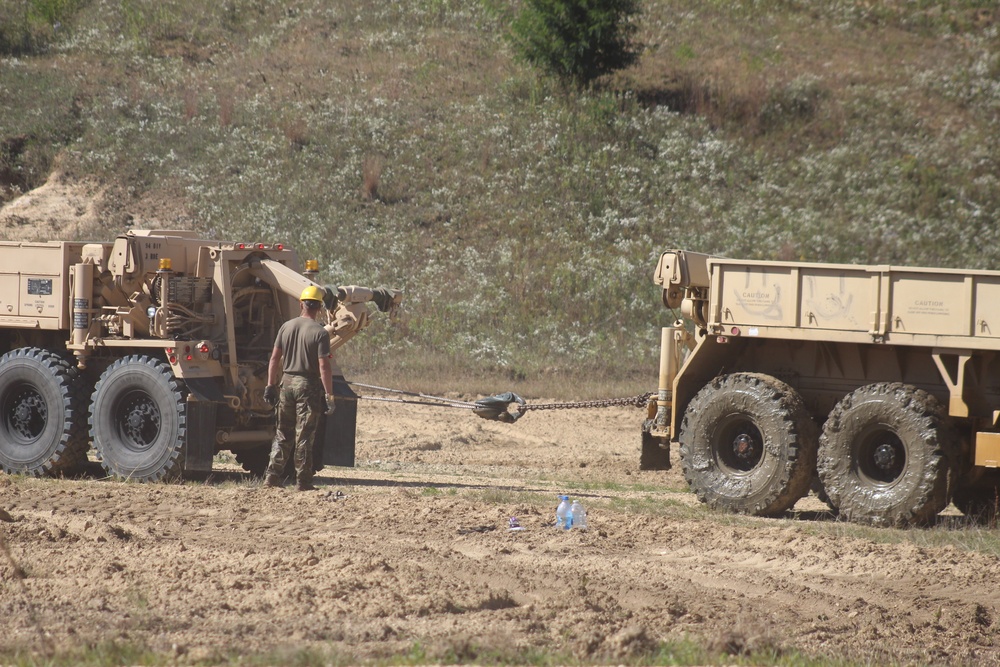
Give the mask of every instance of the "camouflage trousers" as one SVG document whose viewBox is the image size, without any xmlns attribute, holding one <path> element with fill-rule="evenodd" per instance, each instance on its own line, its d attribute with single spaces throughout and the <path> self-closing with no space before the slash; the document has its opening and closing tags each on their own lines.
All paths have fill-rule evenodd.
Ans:
<svg viewBox="0 0 1000 667">
<path fill-rule="evenodd" d="M 325 393 L 320 379 L 294 375 L 284 375 L 280 386 L 279 401 L 276 410 L 277 421 L 276 432 L 271 451 L 267 474 L 282 475 L 290 456 L 294 453 L 294 465 L 298 482 L 310 482 L 314 476 L 313 455 L 318 426 L 325 407 Z"/>
</svg>

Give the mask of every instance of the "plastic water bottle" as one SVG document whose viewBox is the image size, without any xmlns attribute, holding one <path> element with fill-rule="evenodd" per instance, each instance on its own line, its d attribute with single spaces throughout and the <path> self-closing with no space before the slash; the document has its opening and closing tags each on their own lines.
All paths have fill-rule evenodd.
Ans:
<svg viewBox="0 0 1000 667">
<path fill-rule="evenodd" d="M 556 510 L 556 525 L 558 528 L 569 529 L 571 526 L 571 506 L 568 495 L 559 496 L 560 502 Z"/>
<path fill-rule="evenodd" d="M 575 529 L 587 530 L 587 525 L 586 510 L 578 500 L 573 500 L 570 511 L 572 519 L 571 520 L 571 527 Z"/>
</svg>

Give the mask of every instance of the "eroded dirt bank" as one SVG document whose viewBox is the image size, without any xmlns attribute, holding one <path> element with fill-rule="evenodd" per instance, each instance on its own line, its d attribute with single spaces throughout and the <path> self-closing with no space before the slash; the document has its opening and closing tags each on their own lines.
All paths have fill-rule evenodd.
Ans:
<svg viewBox="0 0 1000 667">
<path fill-rule="evenodd" d="M 919 664 L 999 664 L 1000 560 L 953 546 L 932 547 L 867 535 L 833 522 L 820 503 L 806 498 L 787 521 L 738 519 L 704 513 L 686 491 L 679 472 L 659 473 L 637 471 L 639 411 L 628 408 L 532 413 L 513 426 L 481 421 L 467 413 L 365 402 L 360 407 L 358 469 L 325 469 L 318 477 L 319 493 L 265 489 L 232 468 L 205 484 L 139 485 L 97 479 L 29 480 L 0 476 L 0 530 L 25 578 L 17 579 L 12 565 L 0 555 L 0 649 L 63 650 L 109 640 L 148 646 L 184 662 L 308 647 L 338 650 L 359 660 L 423 648 L 430 661 L 439 657 L 475 658 L 486 647 L 499 652 L 535 647 L 617 663 L 648 650 L 654 642 L 689 637 L 720 646 L 726 642 L 797 649 L 805 652 Z M 590 531 L 563 533 L 549 526 L 556 495 L 565 490 L 584 500 L 590 511 Z M 517 516 L 526 531 L 507 531 L 510 516 Z"/>
</svg>

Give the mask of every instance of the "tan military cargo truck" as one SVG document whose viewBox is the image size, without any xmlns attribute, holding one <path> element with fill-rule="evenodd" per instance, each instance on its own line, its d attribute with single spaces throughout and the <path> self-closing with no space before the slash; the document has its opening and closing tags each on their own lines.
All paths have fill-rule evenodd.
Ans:
<svg viewBox="0 0 1000 667">
<path fill-rule="evenodd" d="M 765 516 L 781 514 L 813 488 L 847 520 L 884 525 L 924 524 L 933 520 L 951 501 L 966 515 L 996 514 L 1000 473 L 1000 272 L 735 260 L 682 251 L 663 252 L 654 275 L 667 307 L 681 312 L 674 326 L 662 330 L 659 391 L 644 424 L 641 468 L 670 468 L 669 445 L 677 447 L 686 480 L 702 502 L 728 511 Z"/>
<path fill-rule="evenodd" d="M 266 466 L 274 427 L 274 410 L 263 401 L 269 357 L 278 327 L 299 313 L 298 298 L 305 286 L 317 285 L 315 265 L 300 273 L 296 252 L 280 244 L 209 241 L 187 231 L 130 231 L 110 243 L 0 243 L 0 466 L 5 472 L 37 475 L 66 473 L 86 460 L 91 444 L 107 473 L 125 479 L 155 480 L 211 471 L 214 454 L 229 449 L 246 470 L 260 474 Z M 368 324 L 368 302 L 375 300 L 383 311 L 397 306 L 401 295 L 397 291 L 354 287 L 326 288 L 325 324 L 335 350 Z M 317 465 L 353 465 L 356 415 L 354 396 L 336 366 L 337 410 L 325 421 L 323 442 L 316 453 Z"/>
</svg>

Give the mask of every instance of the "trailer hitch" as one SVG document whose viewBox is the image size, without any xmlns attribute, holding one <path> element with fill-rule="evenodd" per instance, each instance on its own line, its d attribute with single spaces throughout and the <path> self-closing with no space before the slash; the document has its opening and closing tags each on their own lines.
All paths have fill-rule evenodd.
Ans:
<svg viewBox="0 0 1000 667">
<path fill-rule="evenodd" d="M 564 409 L 597 408 L 620 406 L 646 407 L 649 401 L 656 395 L 652 392 L 638 395 L 633 397 L 541 404 L 528 404 L 519 396 L 512 391 L 477 400 L 473 412 L 483 418 L 509 423 L 516 421 L 530 410 L 557 410 Z M 509 407 L 514 402 L 518 404 L 516 410 L 511 411 Z"/>
<path fill-rule="evenodd" d="M 519 396 L 511 391 L 477 400 L 473 409 L 473 413 L 484 419 L 499 421 L 505 423 L 513 423 L 526 413 L 526 402 Z M 518 403 L 518 408 L 516 412 L 511 412 L 508 407 L 513 403 Z"/>
</svg>

